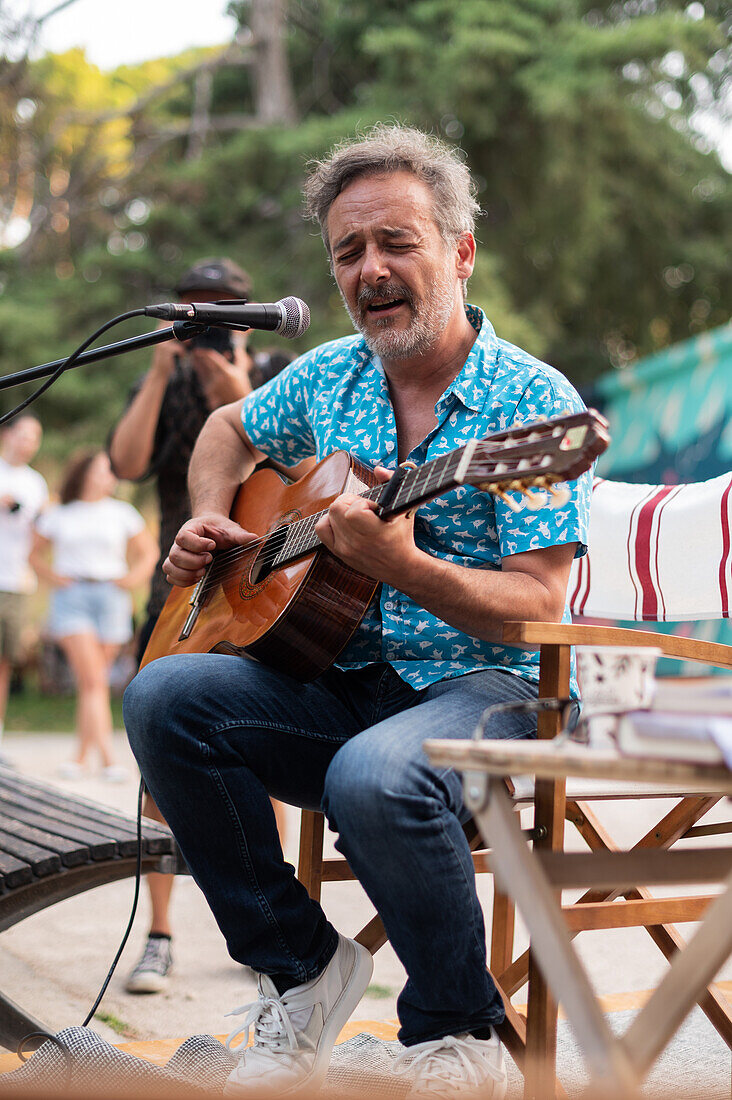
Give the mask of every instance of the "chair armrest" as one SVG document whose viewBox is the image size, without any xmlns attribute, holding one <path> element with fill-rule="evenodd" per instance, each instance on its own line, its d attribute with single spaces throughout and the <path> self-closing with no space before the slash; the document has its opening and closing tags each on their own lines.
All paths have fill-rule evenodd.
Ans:
<svg viewBox="0 0 732 1100">
<path fill-rule="evenodd" d="M 695 639 L 677 637 L 653 632 L 624 628 L 584 625 L 531 622 L 505 622 L 503 629 L 503 642 L 508 645 L 520 646 L 527 649 L 538 648 L 542 645 L 614 645 L 630 647 L 648 646 L 660 649 L 665 656 L 701 662 L 722 668 L 732 668 L 732 646 Z"/>
</svg>

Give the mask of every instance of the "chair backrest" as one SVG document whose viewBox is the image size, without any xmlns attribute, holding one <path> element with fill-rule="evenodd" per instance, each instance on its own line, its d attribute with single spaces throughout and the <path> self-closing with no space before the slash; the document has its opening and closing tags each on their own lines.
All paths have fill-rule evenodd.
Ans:
<svg viewBox="0 0 732 1100">
<path fill-rule="evenodd" d="M 588 555 L 575 561 L 569 587 L 572 615 L 589 619 L 666 622 L 729 618 L 732 599 L 732 472 L 704 482 L 675 485 L 632 484 L 598 478 L 594 481 Z"/>
</svg>

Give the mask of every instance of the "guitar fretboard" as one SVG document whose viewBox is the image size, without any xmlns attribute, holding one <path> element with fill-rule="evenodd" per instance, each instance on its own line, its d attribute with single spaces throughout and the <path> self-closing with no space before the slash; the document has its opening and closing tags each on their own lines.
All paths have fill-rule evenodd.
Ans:
<svg viewBox="0 0 732 1100">
<path fill-rule="evenodd" d="M 405 467 L 402 478 L 394 495 L 381 513 L 383 518 L 403 512 L 442 493 L 456 484 L 455 475 L 465 448 L 460 449 L 434 459 L 415 469 Z M 315 527 L 320 519 L 328 512 L 324 509 L 300 520 L 295 521 L 287 527 L 284 543 L 272 559 L 272 569 L 285 565 L 323 545 L 315 533 Z M 385 494 L 389 483 L 373 487 L 358 495 L 378 503 Z"/>
<path fill-rule="evenodd" d="M 360 496 L 375 502 L 377 514 L 384 519 L 411 509 L 463 483 L 475 485 L 486 492 L 499 495 L 514 511 L 519 509 L 504 492 L 525 492 L 529 508 L 545 507 L 547 500 L 529 492 L 530 487 L 545 490 L 554 495 L 554 507 L 561 494 L 552 489 L 557 482 L 575 479 L 590 468 L 592 461 L 605 450 L 609 441 L 606 421 L 594 409 L 507 429 L 469 442 L 464 446 L 415 468 L 399 467 L 386 483 L 366 488 L 356 474 Z M 216 552 L 196 590 L 193 601 L 197 607 L 216 585 L 237 574 L 244 559 L 257 561 L 252 576 L 265 578 L 272 571 L 323 547 L 314 530 L 328 509 L 291 521 L 281 516 L 264 536 L 240 546 Z"/>
</svg>

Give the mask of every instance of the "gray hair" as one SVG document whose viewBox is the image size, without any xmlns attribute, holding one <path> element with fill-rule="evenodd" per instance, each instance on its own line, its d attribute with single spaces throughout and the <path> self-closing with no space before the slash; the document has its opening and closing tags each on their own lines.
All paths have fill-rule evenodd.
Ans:
<svg viewBox="0 0 732 1100">
<path fill-rule="evenodd" d="M 327 232 L 327 217 L 332 204 L 347 184 L 360 177 L 404 171 L 410 172 L 430 188 L 434 197 L 434 218 L 441 235 L 447 243 L 455 242 L 463 232 L 474 232 L 476 217 L 481 209 L 475 198 L 476 188 L 467 167 L 453 147 L 422 131 L 401 125 L 379 123 L 358 138 L 337 144 L 324 159 L 310 161 L 304 189 L 306 215 L 318 223 L 329 257 L 331 253 Z"/>
</svg>

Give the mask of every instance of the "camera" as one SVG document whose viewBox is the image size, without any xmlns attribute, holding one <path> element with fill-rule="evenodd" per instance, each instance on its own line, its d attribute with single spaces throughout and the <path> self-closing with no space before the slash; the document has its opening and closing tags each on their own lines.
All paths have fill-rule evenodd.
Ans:
<svg viewBox="0 0 732 1100">
<path fill-rule="evenodd" d="M 234 348 L 231 330 L 218 327 L 211 327 L 191 339 L 190 348 L 206 348 L 214 350 L 223 355 L 229 354 L 233 356 Z"/>
</svg>

